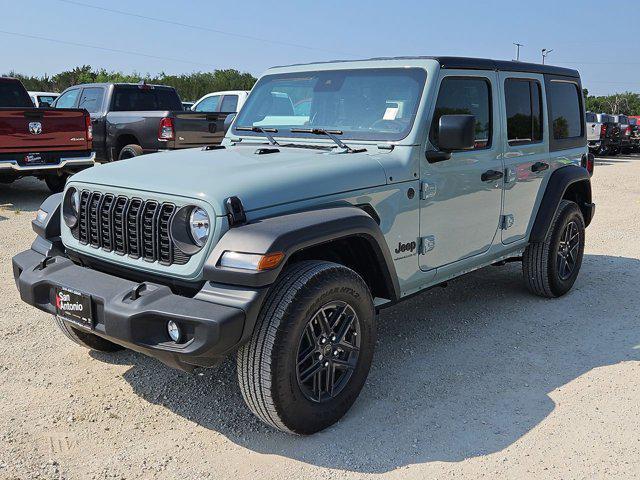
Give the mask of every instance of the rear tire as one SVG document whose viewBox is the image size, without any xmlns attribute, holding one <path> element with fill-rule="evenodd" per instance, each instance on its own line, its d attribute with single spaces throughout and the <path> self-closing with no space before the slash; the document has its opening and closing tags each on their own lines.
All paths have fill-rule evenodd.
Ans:
<svg viewBox="0 0 640 480">
<path fill-rule="evenodd" d="M 47 175 L 44 179 L 47 186 L 52 193 L 58 193 L 63 191 L 65 186 L 68 175 L 64 174 L 60 176 L 56 175 Z"/>
<path fill-rule="evenodd" d="M 143 155 L 143 151 L 142 147 L 136 144 L 130 144 L 123 147 L 118 156 L 118 160 L 121 160 L 131 158 L 138 156 Z"/>
<path fill-rule="evenodd" d="M 123 347 L 107 340 L 94 334 L 82 331 L 69 325 L 69 324 L 58 316 L 54 314 L 55 323 L 65 336 L 72 341 L 86 348 L 97 351 L 109 353 L 118 351 L 123 349 Z"/>
<path fill-rule="evenodd" d="M 363 387 L 371 365 L 375 343 L 375 312 L 370 292 L 364 281 L 356 272 L 339 264 L 323 261 L 304 261 L 288 267 L 271 289 L 258 317 L 253 336 L 237 353 L 238 380 L 244 400 L 255 415 L 266 424 L 288 433 L 311 434 L 324 429 L 336 422 L 349 410 Z"/>
<path fill-rule="evenodd" d="M 572 288 L 580 269 L 583 256 L 585 241 L 585 228 L 583 216 L 577 204 L 567 200 L 562 200 L 544 241 L 530 244 L 526 248 L 522 259 L 523 275 L 528 288 L 531 292 L 542 297 L 551 298 L 562 296 Z"/>
</svg>

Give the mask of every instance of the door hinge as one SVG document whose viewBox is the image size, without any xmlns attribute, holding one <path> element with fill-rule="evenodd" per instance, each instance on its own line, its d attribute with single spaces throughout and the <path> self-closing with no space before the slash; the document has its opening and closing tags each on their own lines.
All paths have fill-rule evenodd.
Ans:
<svg viewBox="0 0 640 480">
<path fill-rule="evenodd" d="M 435 196 L 437 192 L 436 185 L 425 182 L 421 182 L 420 191 L 420 197 L 422 200 L 426 200 Z"/>
<path fill-rule="evenodd" d="M 434 249 L 436 241 L 435 240 L 435 236 L 431 235 L 423 237 L 421 237 L 420 240 L 419 254 L 423 255 Z"/>
<path fill-rule="evenodd" d="M 511 213 L 506 215 L 502 215 L 500 221 L 501 228 L 502 230 L 506 230 L 513 226 L 514 222 L 514 217 Z"/>
</svg>

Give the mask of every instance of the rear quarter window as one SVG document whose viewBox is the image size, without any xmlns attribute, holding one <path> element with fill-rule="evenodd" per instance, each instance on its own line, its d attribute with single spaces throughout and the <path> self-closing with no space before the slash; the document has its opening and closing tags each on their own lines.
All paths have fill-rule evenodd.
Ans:
<svg viewBox="0 0 640 480">
<path fill-rule="evenodd" d="M 571 82 L 553 80 L 547 84 L 548 100 L 552 124 L 553 139 L 558 140 L 581 137 L 583 134 L 584 123 L 582 120 L 580 94 L 577 84 Z"/>
</svg>

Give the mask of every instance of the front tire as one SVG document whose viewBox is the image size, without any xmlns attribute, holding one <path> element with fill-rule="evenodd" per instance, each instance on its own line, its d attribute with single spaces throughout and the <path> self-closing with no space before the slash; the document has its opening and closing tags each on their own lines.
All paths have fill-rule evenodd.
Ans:
<svg viewBox="0 0 640 480">
<path fill-rule="evenodd" d="M 348 411 L 358 396 L 365 382 L 372 361 L 376 336 L 374 307 L 370 292 L 364 281 L 356 272 L 339 264 L 323 261 L 304 261 L 288 267 L 273 286 L 260 312 L 252 338 L 237 353 L 238 378 L 243 398 L 253 413 L 266 424 L 288 433 L 311 434 L 324 429 L 336 422 Z"/>
<path fill-rule="evenodd" d="M 583 216 L 578 206 L 574 201 L 562 200 L 544 241 L 530 244 L 526 248 L 522 259 L 523 275 L 528 288 L 534 294 L 548 298 L 558 297 L 567 293 L 572 287 L 580 270 L 585 244 L 585 226 Z"/>
<path fill-rule="evenodd" d="M 96 335 L 88 332 L 85 332 L 71 326 L 57 315 L 54 315 L 54 319 L 57 326 L 68 339 L 86 348 L 97 351 L 109 353 L 118 351 L 123 349 L 123 347 Z"/>
</svg>

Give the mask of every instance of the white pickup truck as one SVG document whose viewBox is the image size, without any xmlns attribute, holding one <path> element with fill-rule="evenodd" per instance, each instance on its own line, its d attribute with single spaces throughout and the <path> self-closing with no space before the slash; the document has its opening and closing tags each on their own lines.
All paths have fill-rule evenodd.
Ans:
<svg viewBox="0 0 640 480">
<path fill-rule="evenodd" d="M 607 138 L 607 129 L 613 120 L 609 115 L 603 114 L 598 114 L 591 112 L 586 112 L 585 118 L 586 122 L 586 129 L 588 145 L 591 152 L 596 155 L 606 155 L 610 150 Z"/>
<path fill-rule="evenodd" d="M 195 103 L 190 109 L 194 111 L 207 112 L 216 112 L 235 113 L 239 112 L 242 106 L 248 97 L 249 91 L 222 91 L 218 92 L 213 92 L 205 95 L 195 102 Z"/>
</svg>

